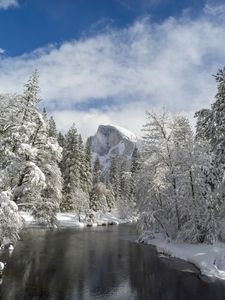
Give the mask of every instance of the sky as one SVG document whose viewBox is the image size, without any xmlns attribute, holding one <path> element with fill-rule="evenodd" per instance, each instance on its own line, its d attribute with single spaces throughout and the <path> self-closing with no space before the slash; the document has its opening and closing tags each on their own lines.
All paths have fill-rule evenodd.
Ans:
<svg viewBox="0 0 225 300">
<path fill-rule="evenodd" d="M 42 104 L 55 119 L 59 130 L 66 131 L 74 122 L 84 137 L 95 134 L 99 124 L 116 124 L 132 130 L 137 136 L 141 136 L 141 128 L 145 121 L 145 110 L 159 111 L 163 108 L 175 113 L 181 113 L 193 120 L 194 112 L 202 108 L 210 107 L 216 93 L 215 79 L 212 75 L 225 65 L 225 4 L 218 0 L 79 0 L 0 0 L 0 93 L 21 93 L 26 82 L 35 69 L 39 69 Z"/>
</svg>

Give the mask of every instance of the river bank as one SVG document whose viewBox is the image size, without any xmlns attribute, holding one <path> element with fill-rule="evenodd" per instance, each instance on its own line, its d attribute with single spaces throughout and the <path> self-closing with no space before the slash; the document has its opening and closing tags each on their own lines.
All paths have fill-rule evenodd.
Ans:
<svg viewBox="0 0 225 300">
<path fill-rule="evenodd" d="M 97 213 L 92 220 L 83 218 L 79 219 L 78 215 L 76 213 L 70 212 L 72 213 L 58 213 L 57 216 L 57 227 L 72 227 L 79 228 L 88 227 L 86 226 L 92 227 L 110 225 L 116 225 L 128 223 L 135 221 L 134 219 L 124 219 L 120 218 L 116 212 L 112 213 L 105 212 Z M 21 211 L 20 213 L 24 220 L 27 227 L 34 226 L 38 226 L 38 224 L 34 219 L 31 213 Z"/>
<path fill-rule="evenodd" d="M 140 237 L 138 241 L 142 243 L 155 246 L 159 254 L 171 257 L 178 258 L 193 264 L 200 270 L 201 274 L 213 278 L 217 278 L 225 281 L 225 244 L 219 242 L 212 245 L 204 244 L 190 244 L 174 242 L 174 241 L 171 242 L 167 240 L 161 235 L 156 235 L 154 236 L 150 233 L 146 232 Z"/>
</svg>

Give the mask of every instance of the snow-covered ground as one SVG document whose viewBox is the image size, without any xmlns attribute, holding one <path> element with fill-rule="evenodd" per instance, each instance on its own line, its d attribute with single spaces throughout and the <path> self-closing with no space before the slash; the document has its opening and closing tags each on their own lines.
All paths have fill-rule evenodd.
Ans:
<svg viewBox="0 0 225 300">
<path fill-rule="evenodd" d="M 58 227 L 77 227 L 94 226 L 113 225 L 117 225 L 127 223 L 132 221 L 130 220 L 125 220 L 120 218 L 113 214 L 109 213 L 101 213 L 97 214 L 92 222 L 83 220 L 85 221 L 80 222 L 76 213 L 58 213 L 57 216 L 58 223 Z M 25 221 L 26 226 L 36 226 L 38 225 L 35 221 L 31 214 L 29 212 L 25 212 L 21 211 L 20 213 L 24 219 Z"/>
<path fill-rule="evenodd" d="M 166 240 L 162 236 L 158 235 L 154 237 L 150 234 L 146 233 L 140 237 L 139 241 L 144 243 L 154 245 L 157 249 L 159 253 L 162 253 L 171 257 L 175 257 L 189 262 L 193 264 L 200 270 L 201 274 L 206 276 L 213 277 L 220 279 L 225 280 L 225 243 L 216 243 L 212 245 L 202 244 L 187 244 L 174 242 L 170 242 Z"/>
</svg>

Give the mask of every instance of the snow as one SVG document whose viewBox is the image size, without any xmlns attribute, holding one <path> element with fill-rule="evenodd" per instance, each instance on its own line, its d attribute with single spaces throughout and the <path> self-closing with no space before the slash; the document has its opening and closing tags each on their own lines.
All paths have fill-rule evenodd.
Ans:
<svg viewBox="0 0 225 300">
<path fill-rule="evenodd" d="M 23 218 L 26 224 L 34 222 L 34 218 L 33 217 L 30 213 L 21 211 L 20 210 L 20 214 Z"/>
<path fill-rule="evenodd" d="M 131 141 L 135 143 L 137 142 L 137 138 L 132 132 L 125 128 L 121 127 L 117 125 L 111 124 L 107 125 L 103 125 L 101 126 L 106 126 L 114 128 L 125 138 L 130 140 Z"/>
<path fill-rule="evenodd" d="M 94 221 L 85 221 L 79 222 L 78 217 L 76 213 L 58 213 L 57 215 L 58 227 L 75 227 L 82 228 L 88 226 L 94 227 L 98 226 L 111 225 L 117 225 L 127 223 L 132 221 L 133 220 L 128 220 L 122 219 L 113 214 L 109 213 L 98 213 L 96 216 Z M 32 213 L 20 211 L 20 214 L 23 218 L 25 222 L 26 226 L 36 226 L 38 225 L 31 214 Z"/>
<path fill-rule="evenodd" d="M 162 235 L 157 235 L 154 237 L 148 233 L 144 233 L 138 241 L 148 244 L 154 245 L 159 253 L 162 253 L 171 257 L 175 257 L 189 262 L 193 264 L 200 270 L 201 274 L 206 276 L 220 279 L 225 280 L 225 244 L 219 242 L 212 245 L 206 244 L 191 244 L 171 242 L 167 241 Z"/>
<path fill-rule="evenodd" d="M 138 144 L 138 140 L 136 136 L 129 130 L 124 128 L 117 125 L 110 124 L 108 125 L 99 125 L 98 129 L 95 135 L 91 137 L 93 154 L 93 164 L 97 156 L 98 156 L 104 171 L 108 170 L 110 166 L 110 161 L 113 156 L 118 155 L 123 157 L 128 160 L 130 160 L 134 147 Z"/>
</svg>

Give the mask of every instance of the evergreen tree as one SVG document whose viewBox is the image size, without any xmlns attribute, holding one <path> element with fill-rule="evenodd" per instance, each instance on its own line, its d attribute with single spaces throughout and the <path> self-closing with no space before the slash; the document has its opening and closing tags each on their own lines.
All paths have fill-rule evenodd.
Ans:
<svg viewBox="0 0 225 300">
<path fill-rule="evenodd" d="M 203 140 L 203 139 L 207 141 L 211 144 L 211 149 L 215 156 L 215 160 L 214 162 L 219 180 L 220 184 L 223 179 L 225 167 L 225 134 L 224 130 L 225 124 L 225 68 L 221 69 L 220 68 L 218 72 L 215 76 L 217 84 L 218 91 L 215 97 L 216 101 L 211 105 L 211 109 L 203 109 L 195 114 L 197 118 L 196 135 L 197 138 Z"/>
<path fill-rule="evenodd" d="M 93 171 L 93 183 L 94 185 L 100 182 L 101 182 L 102 178 L 102 171 L 100 161 L 98 156 L 96 156 L 96 158 L 94 162 Z"/>
<path fill-rule="evenodd" d="M 1 126 L 3 130 L 1 140 L 2 154 L 1 167 L 4 172 L 3 181 L 4 183 L 1 189 L 3 193 L 7 190 L 7 195 L 11 195 L 10 198 L 19 205 L 25 207 L 29 207 L 36 218 L 40 221 L 40 219 L 35 213 L 42 203 L 48 203 L 48 211 L 43 209 L 42 221 L 51 226 L 55 224 L 55 214 L 60 200 L 61 190 L 61 175 L 55 163 L 60 157 L 61 148 L 58 147 L 57 141 L 49 139 L 46 120 L 38 108 L 40 101 L 38 79 L 38 74 L 36 70 L 25 86 L 24 95 L 13 97 L 13 106 L 9 106 L 12 98 L 7 96 L 0 111 L 4 111 L 4 103 L 8 103 L 6 111 L 7 117 L 8 129 L 6 130 Z M 55 193 L 54 197 L 47 195 L 51 185 Z M 38 209 L 40 214 L 42 210 Z M 52 173 L 48 172 L 52 169 Z"/>
<path fill-rule="evenodd" d="M 48 121 L 43 118 L 41 114 L 35 112 L 36 107 L 34 106 L 33 116 L 36 124 L 36 128 L 30 140 L 32 147 L 36 148 L 36 158 L 35 160 L 37 165 L 43 173 L 45 177 L 45 186 L 40 194 L 39 201 L 35 202 L 32 213 L 37 220 L 42 223 L 52 226 L 56 224 L 56 214 L 59 210 L 59 205 L 61 201 L 61 194 L 62 184 L 61 173 L 59 169 L 58 164 L 61 159 L 61 152 L 62 150 L 59 146 L 56 139 L 52 138 L 49 133 L 49 127 Z M 28 98 L 30 106 L 33 102 L 37 104 L 39 103 L 39 97 L 38 74 L 35 72 L 33 76 L 26 86 L 24 97 L 27 101 Z M 29 119 L 29 115 L 27 112 L 25 116 Z M 25 122 L 27 118 L 23 117 L 23 122 Z M 32 110 L 30 110 L 30 114 L 32 115 Z"/>
<path fill-rule="evenodd" d="M 58 135 L 57 140 L 58 138 L 58 144 L 63 148 L 64 148 L 65 142 L 65 138 L 63 134 L 61 133 L 63 132 L 59 132 Z"/>
<path fill-rule="evenodd" d="M 209 109 L 203 109 L 195 113 L 195 117 L 197 118 L 196 127 L 196 139 L 198 140 L 205 141 L 203 140 L 209 141 L 210 139 L 210 128 L 212 120 L 212 111 Z"/>
<path fill-rule="evenodd" d="M 132 152 L 131 163 L 131 172 L 133 176 L 139 172 L 140 168 L 140 157 L 141 159 L 139 151 L 137 147 L 135 147 L 133 153 Z"/>
<path fill-rule="evenodd" d="M 77 189 L 80 189 L 80 175 L 79 164 L 80 166 L 79 158 L 80 160 L 79 153 L 79 147 L 78 134 L 74 124 L 69 130 L 65 137 L 65 140 L 63 152 L 63 159 L 65 166 L 64 174 L 63 179 L 64 179 L 63 190 L 63 201 L 61 205 L 61 209 L 64 211 L 69 211 L 73 209 L 74 209 L 75 196 L 74 195 Z"/>
<path fill-rule="evenodd" d="M 92 186 L 92 151 L 91 142 L 89 138 L 86 143 L 85 152 L 85 174 L 86 174 L 85 178 L 86 182 L 86 186 L 85 191 L 89 194 L 90 194 Z"/>
<path fill-rule="evenodd" d="M 110 206 L 111 205 L 111 201 L 110 197 L 113 195 L 109 194 L 110 192 L 106 187 L 104 183 L 100 182 L 99 182 L 95 184 L 94 184 L 93 188 L 91 192 L 90 201 L 90 208 L 94 211 L 100 211 L 104 212 L 105 211 L 109 211 L 110 209 L 108 205 L 108 202 Z"/>
<path fill-rule="evenodd" d="M 62 149 L 62 157 L 59 163 L 59 167 L 61 171 L 62 176 L 64 179 L 65 173 L 65 153 L 64 149 L 65 145 L 65 139 L 64 135 L 60 132 L 58 134 L 57 140 L 59 145 Z"/>
<path fill-rule="evenodd" d="M 115 196 L 113 191 L 111 187 L 109 186 L 105 188 L 107 189 L 106 192 L 106 200 L 108 208 L 108 211 L 111 212 L 115 207 Z"/>
<path fill-rule="evenodd" d="M 121 189 L 120 170 L 120 164 L 121 162 L 119 157 L 117 156 L 111 158 L 111 161 L 109 173 L 109 181 L 112 187 L 113 191 L 115 195 L 115 198 L 118 200 L 120 196 Z"/>
<path fill-rule="evenodd" d="M 81 190 L 87 193 L 88 193 L 87 184 L 86 164 L 85 157 L 83 141 L 81 136 L 79 133 L 78 138 L 78 167 L 80 175 L 80 186 Z"/>
<path fill-rule="evenodd" d="M 57 131 L 55 122 L 52 116 L 51 116 L 49 120 L 49 129 L 48 127 L 49 133 L 49 137 L 53 137 L 56 138 L 58 137 L 58 133 Z"/>
</svg>

